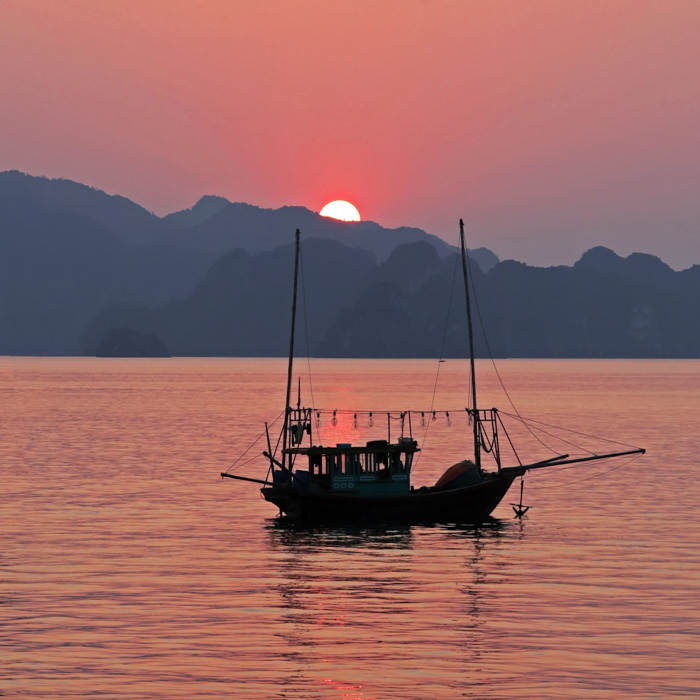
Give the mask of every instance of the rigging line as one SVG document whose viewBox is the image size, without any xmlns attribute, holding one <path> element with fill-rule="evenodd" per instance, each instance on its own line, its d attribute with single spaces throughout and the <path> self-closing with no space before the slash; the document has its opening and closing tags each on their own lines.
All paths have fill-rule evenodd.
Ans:
<svg viewBox="0 0 700 700">
<path fill-rule="evenodd" d="M 314 407 L 313 410 L 325 414 L 332 414 L 334 410 L 338 415 L 345 414 L 351 415 L 355 413 L 366 415 L 373 413 L 374 415 L 383 414 L 385 415 L 390 413 L 392 417 L 399 416 L 401 412 L 406 414 L 410 412 L 414 414 L 422 412 L 428 413 L 427 409 L 407 408 L 402 410 L 396 409 L 379 409 L 375 408 L 371 409 L 331 409 L 318 407 Z M 445 412 L 456 413 L 462 412 L 465 410 L 464 406 L 447 408 L 435 409 L 436 414 L 444 414 Z"/>
<path fill-rule="evenodd" d="M 494 447 L 495 439 L 492 439 L 489 443 L 489 441 L 480 425 L 479 435 L 481 440 L 482 448 L 485 452 L 490 453 L 492 452 Z"/>
<path fill-rule="evenodd" d="M 278 437 L 273 454 L 273 456 L 277 455 L 280 446 L 280 442 L 282 442 L 283 435 L 285 430 L 284 425 L 283 428 Z M 286 413 L 286 409 L 285 411 L 282 413 Z"/>
<path fill-rule="evenodd" d="M 311 374 L 310 353 L 310 349 L 308 329 L 307 304 L 307 297 L 305 291 L 305 281 L 303 259 L 302 253 L 300 248 L 300 259 L 301 279 L 302 295 L 304 314 L 305 338 L 306 338 L 307 354 L 308 377 L 311 399 L 312 408 L 314 405 L 314 398 Z"/>
<path fill-rule="evenodd" d="M 522 465 L 522 463 L 513 443 L 500 415 L 500 411 L 496 413 L 498 420 L 509 443 L 511 449 L 514 455 L 518 462 L 518 463 Z"/>
<path fill-rule="evenodd" d="M 525 423 L 528 422 L 535 423 L 556 429 L 582 436 L 628 447 L 635 448 L 638 446 L 607 438 L 585 433 L 571 429 L 558 426 L 534 419 L 530 418 L 526 419 L 518 414 L 518 418 Z M 515 419 L 515 416 L 504 411 L 503 414 Z"/>
<path fill-rule="evenodd" d="M 482 316 L 480 312 L 480 308 L 470 264 L 470 259 L 467 248 L 466 258 L 476 309 L 479 322 L 490 359 L 493 367 L 502 389 L 516 414 L 520 416 L 519 412 L 506 388 L 499 372 L 493 356 L 483 322 Z M 550 447 L 536 435 L 532 432 L 527 424 L 523 422 L 525 426 L 535 439 L 543 445 L 547 449 L 556 455 L 557 451 Z"/>
<path fill-rule="evenodd" d="M 553 474 L 572 469 L 584 469 L 579 462 L 574 464 L 556 465 L 547 468 L 547 474 Z M 539 478 L 545 474 L 543 474 L 544 470 L 537 470 L 530 473 L 530 478 Z M 607 460 L 620 459 L 621 455 L 617 457 L 600 457 L 601 460 Z M 642 455 L 635 455 L 624 463 L 628 463 Z M 589 462 L 590 465 L 593 462 Z"/>
<path fill-rule="evenodd" d="M 563 483 L 565 484 L 557 484 L 547 488 L 561 488 L 567 486 L 584 482 L 594 478 L 597 478 L 610 473 L 630 464 L 632 462 L 640 458 L 643 455 L 635 455 L 622 463 L 611 468 L 603 472 L 599 472 L 579 480 Z"/>
<path fill-rule="evenodd" d="M 260 455 L 256 454 L 252 456 L 249 459 L 244 462 L 243 462 L 238 465 L 238 469 L 244 467 L 254 461 L 260 459 Z M 229 473 L 228 471 L 225 473 Z"/>
<path fill-rule="evenodd" d="M 455 263 L 453 271 L 453 275 L 447 309 L 444 328 L 440 350 L 431 403 L 429 416 L 433 414 L 435 399 L 439 377 L 440 369 L 442 362 L 446 337 L 448 329 L 455 284 L 459 256 L 455 254 Z M 420 449 L 422 450 L 424 446 L 430 426 L 430 420 L 427 420 Z M 422 452 L 419 452 L 413 467 L 414 471 L 418 466 Z"/>
<path fill-rule="evenodd" d="M 548 435 L 556 440 L 581 450 L 589 454 L 594 455 L 597 453 L 587 448 L 548 431 L 540 427 L 535 427 L 534 429 Z M 521 417 L 523 424 L 533 436 L 537 437 L 533 431 Z M 517 420 L 516 416 L 510 415 L 514 420 Z M 542 440 L 538 440 L 543 444 Z"/>
<path fill-rule="evenodd" d="M 228 473 L 235 468 L 245 466 L 248 462 L 239 465 L 240 460 L 265 436 L 266 432 L 264 429 L 263 431 L 239 456 L 225 471 L 225 473 Z M 280 418 L 284 414 L 283 410 L 269 425 L 268 427 L 273 426 Z"/>
</svg>

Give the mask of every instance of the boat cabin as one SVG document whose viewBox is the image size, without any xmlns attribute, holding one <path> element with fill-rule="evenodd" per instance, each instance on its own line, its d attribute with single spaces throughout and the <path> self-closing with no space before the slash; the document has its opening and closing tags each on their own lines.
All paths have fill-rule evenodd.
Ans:
<svg viewBox="0 0 700 700">
<path fill-rule="evenodd" d="M 348 443 L 339 443 L 332 447 L 317 446 L 288 448 L 286 452 L 293 461 L 299 456 L 308 458 L 308 471 L 297 469 L 293 472 L 296 480 L 309 486 L 337 492 L 346 492 L 354 495 L 373 496 L 401 495 L 410 492 L 410 472 L 414 454 L 419 451 L 416 441 L 409 438 L 400 438 L 397 443 L 390 444 L 385 440 L 368 441 L 365 446 L 354 446 Z"/>
</svg>

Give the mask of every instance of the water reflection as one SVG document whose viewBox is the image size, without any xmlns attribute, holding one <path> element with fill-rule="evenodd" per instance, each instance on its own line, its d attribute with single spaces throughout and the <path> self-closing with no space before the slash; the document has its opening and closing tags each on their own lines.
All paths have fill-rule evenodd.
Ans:
<svg viewBox="0 0 700 700">
<path fill-rule="evenodd" d="M 518 522 L 522 525 L 521 521 L 512 523 L 491 517 L 478 524 L 460 523 L 435 523 L 415 525 L 400 524 L 388 525 L 309 525 L 284 517 L 277 517 L 266 522 L 265 526 L 270 537 L 270 546 L 301 547 L 352 547 L 375 548 L 411 548 L 416 533 L 432 531 L 449 539 L 478 540 L 485 537 L 497 537 L 505 531 L 517 529 Z"/>
<path fill-rule="evenodd" d="M 276 587 L 280 610 L 278 631 L 280 656 L 289 667 L 284 674 L 286 689 L 310 688 L 324 698 L 373 698 L 372 689 L 380 688 L 388 668 L 401 661 L 403 681 L 409 688 L 413 672 L 432 673 L 447 666 L 458 666 L 461 671 L 478 666 L 489 647 L 482 611 L 491 596 L 491 575 L 503 565 L 498 556 L 500 540 L 509 538 L 513 525 L 494 519 L 482 525 L 411 525 L 376 527 L 306 527 L 281 518 L 266 523 L 271 551 L 277 555 Z M 419 666 L 402 662 L 417 657 Z M 448 650 L 462 649 L 460 659 Z M 404 696 L 397 687 L 395 696 Z"/>
<path fill-rule="evenodd" d="M 484 538 L 497 538 L 504 532 L 510 529 L 510 523 L 494 517 L 489 517 L 482 522 L 474 524 L 466 523 L 454 523 L 423 525 L 419 527 L 426 528 L 433 528 L 439 531 L 449 539 L 465 539 L 478 541 Z"/>
<path fill-rule="evenodd" d="M 270 536 L 270 547 L 280 546 L 292 548 L 314 549 L 328 547 L 393 548 L 411 548 L 413 540 L 411 526 L 405 525 L 364 527 L 360 526 L 342 526 L 304 525 L 285 518 L 277 518 L 267 522 L 266 527 Z"/>
</svg>

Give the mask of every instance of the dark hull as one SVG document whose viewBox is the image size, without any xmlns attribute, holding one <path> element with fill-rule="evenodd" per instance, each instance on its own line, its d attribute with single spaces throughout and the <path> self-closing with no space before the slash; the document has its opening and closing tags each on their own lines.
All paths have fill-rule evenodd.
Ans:
<svg viewBox="0 0 700 700">
<path fill-rule="evenodd" d="M 364 497 L 298 488 L 289 484 L 262 488 L 261 492 L 264 498 L 275 505 L 289 517 L 311 522 L 355 522 L 359 521 L 412 523 L 427 522 L 451 522 L 474 523 L 486 520 L 504 497 L 516 476 L 501 474 L 475 485 L 456 489 L 415 491 L 402 496 Z"/>
</svg>

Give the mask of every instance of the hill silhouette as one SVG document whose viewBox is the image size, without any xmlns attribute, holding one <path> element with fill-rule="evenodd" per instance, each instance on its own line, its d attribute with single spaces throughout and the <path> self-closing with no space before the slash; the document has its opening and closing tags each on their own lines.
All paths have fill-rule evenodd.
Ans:
<svg viewBox="0 0 700 700">
<path fill-rule="evenodd" d="M 85 214 L 32 201 L 22 196 L 0 195 L 0 354 L 39 355 L 78 354 L 80 333 L 89 319 L 104 305 L 116 301 L 158 305 L 174 297 L 188 294 L 210 265 L 213 256 L 197 251 L 179 250 L 169 245 L 148 244 L 137 248 L 126 243 L 109 228 Z"/>
<path fill-rule="evenodd" d="M 216 198 L 216 206 L 212 207 L 211 198 L 203 198 L 190 210 L 165 217 L 169 223 L 182 223 L 183 228 L 167 237 L 169 242 L 179 247 L 196 247 L 219 254 L 235 248 L 241 248 L 251 253 L 271 250 L 288 243 L 290 230 L 301 229 L 302 238 L 324 238 L 340 242 L 347 246 L 361 248 L 372 251 L 379 261 L 384 261 L 398 244 L 416 241 L 428 241 L 444 256 L 453 249 L 441 239 L 416 228 L 387 229 L 371 221 L 345 222 L 324 217 L 303 207 L 288 206 L 277 209 L 265 209 L 245 203 L 224 203 L 221 198 Z M 208 216 L 202 217 L 205 211 L 210 212 Z"/>
<path fill-rule="evenodd" d="M 80 335 L 89 319 L 108 303 L 153 307 L 187 297 L 217 259 L 237 247 L 252 253 L 274 249 L 287 242 L 296 227 L 304 226 L 303 235 L 344 241 L 357 248 L 364 248 L 384 260 L 395 246 L 406 240 L 427 240 L 445 255 L 451 248 L 445 242 L 418 229 L 386 229 L 370 222 L 363 222 L 356 227 L 329 219 L 298 206 L 269 210 L 245 204 L 233 204 L 222 197 L 205 196 L 193 207 L 161 218 L 128 200 L 69 180 L 35 177 L 16 171 L 0 172 L 0 354 L 80 354 Z"/>
<path fill-rule="evenodd" d="M 573 267 L 536 268 L 513 261 L 500 262 L 485 274 L 475 263 L 470 265 L 476 291 L 477 315 L 475 347 L 476 356 L 519 357 L 700 357 L 700 313 L 693 302 L 700 291 L 700 265 L 677 273 L 653 256 L 635 254 L 623 259 L 605 248 L 588 251 Z M 307 307 L 299 319 L 309 318 L 308 349 L 311 355 L 333 357 L 439 357 L 465 357 L 468 349 L 464 311 L 464 298 L 458 255 L 443 258 L 426 242 L 399 245 L 384 263 L 377 263 L 371 256 L 330 241 L 311 239 L 303 244 L 303 289 Z M 237 250 L 219 260 L 189 298 L 151 310 L 135 306 L 110 306 L 91 320 L 83 337 L 83 350 L 90 355 L 110 328 L 126 325 L 159 336 L 175 355 L 285 355 L 289 330 L 293 250 L 291 245 L 254 256 Z M 307 354 L 306 341 L 302 332 L 297 337 L 297 353 Z"/>
<path fill-rule="evenodd" d="M 130 328 L 124 327 L 110 330 L 102 339 L 95 353 L 97 357 L 170 357 L 169 353 L 161 341 L 152 334 L 142 334 Z"/>
<path fill-rule="evenodd" d="M 463 313 L 458 313 L 462 293 L 452 287 L 457 261 L 453 248 L 440 239 L 414 228 L 386 229 L 373 222 L 344 223 L 323 217 L 300 206 L 270 210 L 213 196 L 203 197 L 192 207 L 160 218 L 126 199 L 66 180 L 51 180 L 12 171 L 0 173 L 0 354 L 49 355 L 95 353 L 111 331 L 126 329 L 142 335 L 155 335 L 175 355 L 285 355 L 289 325 L 293 230 L 302 229 L 308 344 L 311 354 L 334 356 L 414 357 L 439 355 L 443 336 L 445 356 L 464 356 L 467 345 Z M 600 246 L 586 252 L 574 266 L 539 268 L 512 261 L 501 261 L 488 249 L 471 251 L 473 277 L 488 342 L 477 332 L 476 353 L 516 357 L 700 357 L 700 320 L 695 302 L 700 293 L 700 265 L 677 273 L 654 256 L 637 253 L 624 258 Z M 446 307 L 453 296 L 452 313 L 446 323 Z"/>
<path fill-rule="evenodd" d="M 279 356 L 288 353 L 292 281 L 290 259 L 293 254 L 292 244 L 253 256 L 240 249 L 226 254 L 212 266 L 206 278 L 196 286 L 191 296 L 151 310 L 133 305 L 112 305 L 106 308 L 88 324 L 82 339 L 84 354 L 94 354 L 102 339 L 112 328 L 126 326 L 145 334 L 156 334 L 174 355 L 202 356 Z M 309 345 L 314 347 L 341 307 L 353 303 L 367 273 L 377 265 L 370 251 L 349 248 L 334 241 L 311 239 L 305 243 L 302 255 L 302 282 L 305 290 L 306 308 L 300 307 L 309 320 Z"/>
<path fill-rule="evenodd" d="M 0 196 L 15 201 L 22 201 L 29 205 L 39 207 L 44 210 L 61 211 L 70 211 L 100 224 L 114 233 L 124 242 L 134 245 L 141 245 L 153 242 L 167 231 L 159 217 L 124 197 L 117 195 L 109 195 L 102 191 L 67 179 L 54 179 L 33 176 L 17 171 L 0 171 Z"/>
</svg>

